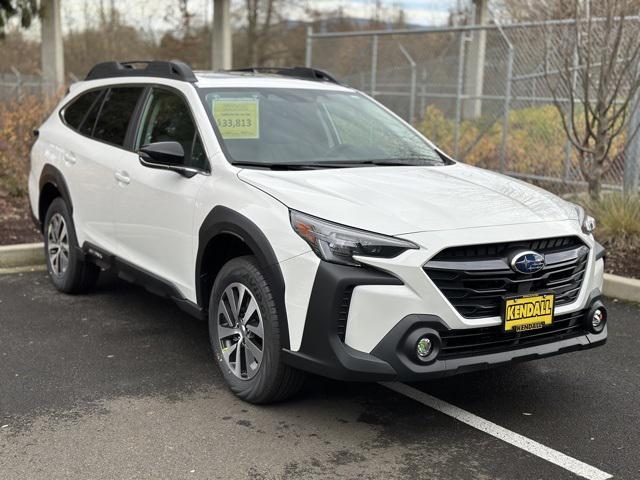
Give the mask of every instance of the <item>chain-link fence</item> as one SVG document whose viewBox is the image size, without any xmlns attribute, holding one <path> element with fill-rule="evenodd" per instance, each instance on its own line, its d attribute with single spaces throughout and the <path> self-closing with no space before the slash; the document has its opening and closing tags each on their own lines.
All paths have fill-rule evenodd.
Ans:
<svg viewBox="0 0 640 480">
<path fill-rule="evenodd" d="M 47 82 L 40 75 L 34 74 L 22 74 L 19 70 L 14 67 L 10 67 L 9 71 L 4 72 L 0 72 L 0 102 L 13 101 L 29 95 L 41 96 L 45 96 L 49 97 L 58 93 L 64 88 L 51 82 Z M 67 75 L 69 83 L 78 81 L 77 76 L 72 73 Z"/>
<path fill-rule="evenodd" d="M 444 27 L 395 31 L 309 33 L 307 41 L 307 65 L 329 71 L 342 81 L 371 95 L 411 122 L 437 144 L 462 161 L 532 181 L 558 191 L 575 191 L 586 187 L 577 152 L 565 135 L 552 91 L 557 83 L 555 99 L 560 108 L 569 108 L 571 104 L 569 92 L 563 91 L 559 77 L 564 69 L 567 53 L 563 46 L 569 36 L 575 34 L 576 20 L 552 21 L 502 25 Z M 630 183 L 636 189 L 638 152 L 630 159 L 628 150 L 611 156 L 603 178 L 604 188 L 617 190 Z M 640 37 L 640 18 L 626 18 L 625 35 Z M 597 74 L 599 66 L 591 65 L 591 75 Z M 580 72 L 580 66 L 576 65 L 572 71 Z"/>
</svg>

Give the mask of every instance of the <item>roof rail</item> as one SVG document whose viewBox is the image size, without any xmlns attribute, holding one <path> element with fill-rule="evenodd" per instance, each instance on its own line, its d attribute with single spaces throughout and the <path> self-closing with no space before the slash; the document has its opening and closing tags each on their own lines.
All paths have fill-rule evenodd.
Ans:
<svg viewBox="0 0 640 480">
<path fill-rule="evenodd" d="M 155 77 L 166 78 L 191 82 L 196 82 L 197 80 L 190 66 L 180 61 L 148 61 L 127 61 L 125 62 L 113 61 L 104 62 L 96 64 L 88 73 L 85 80 L 105 79 L 106 78 L 139 76 L 144 77 Z M 146 65 L 142 68 L 136 68 L 136 65 Z"/>
<path fill-rule="evenodd" d="M 327 72 L 322 70 L 309 67 L 246 67 L 230 70 L 228 72 L 266 73 L 270 74 L 294 77 L 302 79 L 331 82 L 331 83 L 340 84 L 334 76 Z"/>
</svg>

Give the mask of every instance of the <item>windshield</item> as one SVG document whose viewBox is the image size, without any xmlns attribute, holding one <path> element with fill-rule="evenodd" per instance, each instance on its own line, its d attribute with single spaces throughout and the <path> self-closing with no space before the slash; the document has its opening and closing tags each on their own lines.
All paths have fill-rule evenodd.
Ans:
<svg viewBox="0 0 640 480">
<path fill-rule="evenodd" d="M 422 138 L 401 121 L 375 103 L 359 93 L 298 89 L 248 89 L 203 89 L 202 97 L 211 119 L 217 126 L 219 136 L 232 163 L 270 166 L 303 165 L 319 167 L 348 166 L 360 164 L 393 165 L 442 165 L 447 162 Z"/>
</svg>

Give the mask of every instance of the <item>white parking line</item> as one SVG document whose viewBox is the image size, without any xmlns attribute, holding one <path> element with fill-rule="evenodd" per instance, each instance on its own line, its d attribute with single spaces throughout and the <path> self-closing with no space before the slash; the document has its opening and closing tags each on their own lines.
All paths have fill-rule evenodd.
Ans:
<svg viewBox="0 0 640 480">
<path fill-rule="evenodd" d="M 613 477 L 609 474 L 530 439 L 500 426 L 412 387 L 398 382 L 381 382 L 380 384 L 396 392 L 404 395 L 429 407 L 439 411 L 468 425 L 559 466 L 579 476 L 589 480 L 605 480 Z"/>
</svg>

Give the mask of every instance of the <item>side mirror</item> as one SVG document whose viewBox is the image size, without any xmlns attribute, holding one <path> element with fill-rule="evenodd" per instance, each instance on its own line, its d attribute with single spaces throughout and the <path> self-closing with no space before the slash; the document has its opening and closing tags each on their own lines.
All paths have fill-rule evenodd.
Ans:
<svg viewBox="0 0 640 480">
<path fill-rule="evenodd" d="M 141 147 L 138 153 L 142 165 L 149 168 L 162 169 L 176 172 L 188 178 L 192 177 L 198 173 L 198 170 L 184 166 L 185 156 L 183 147 L 179 142 L 172 141 L 150 143 Z"/>
</svg>

